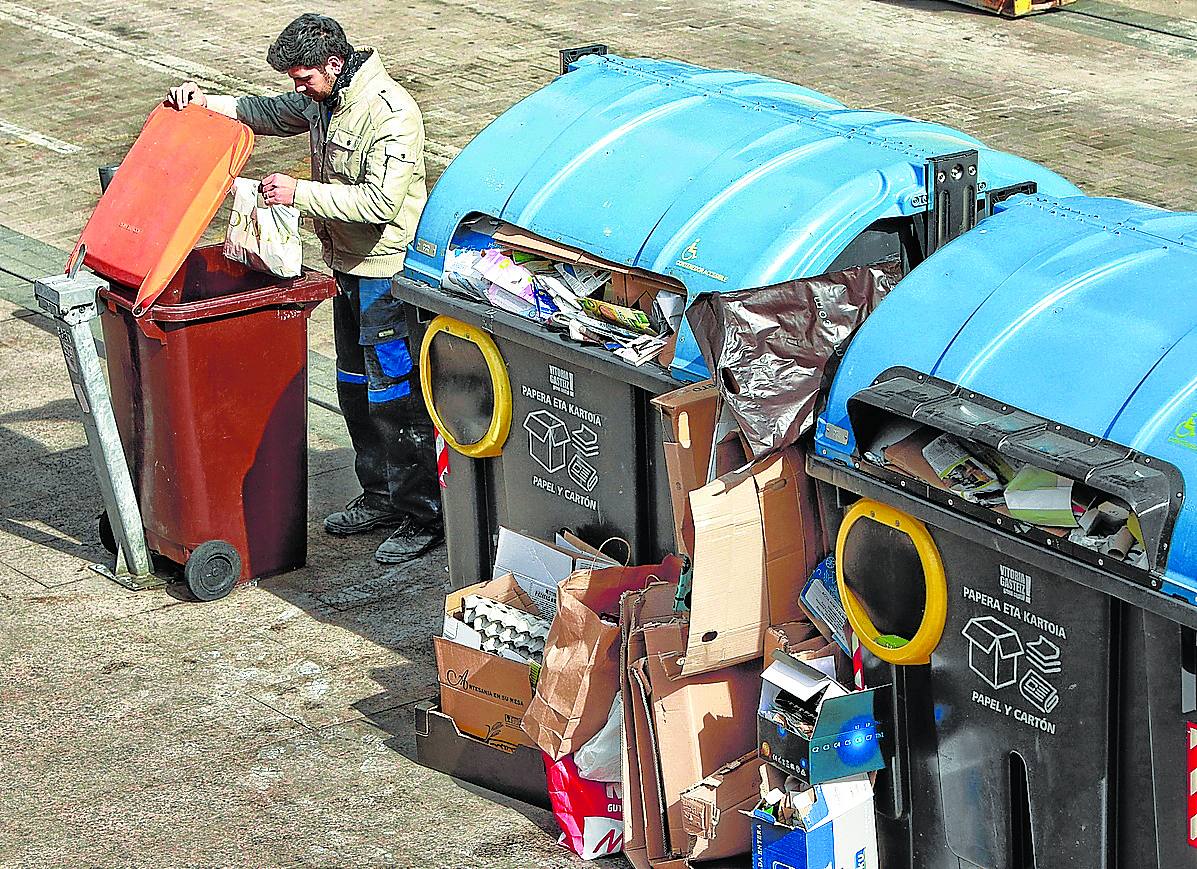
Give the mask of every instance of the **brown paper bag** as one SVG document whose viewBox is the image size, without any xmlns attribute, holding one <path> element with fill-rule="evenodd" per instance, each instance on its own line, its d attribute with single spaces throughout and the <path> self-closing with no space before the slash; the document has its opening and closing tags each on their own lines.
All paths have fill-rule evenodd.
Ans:
<svg viewBox="0 0 1197 869">
<path fill-rule="evenodd" d="M 672 555 L 659 565 L 576 571 L 558 586 L 558 609 L 546 640 L 542 669 L 535 694 L 524 715 L 523 726 L 527 735 L 554 761 L 572 753 L 603 728 L 619 685 L 619 600 L 625 592 L 641 590 L 654 580 L 677 584 L 683 562 Z"/>
</svg>

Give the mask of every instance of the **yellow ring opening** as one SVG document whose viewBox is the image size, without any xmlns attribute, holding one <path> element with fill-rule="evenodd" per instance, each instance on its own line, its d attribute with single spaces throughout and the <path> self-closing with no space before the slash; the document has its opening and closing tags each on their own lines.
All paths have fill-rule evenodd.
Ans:
<svg viewBox="0 0 1197 869">
<path fill-rule="evenodd" d="M 456 451 L 471 458 L 480 458 L 500 455 L 510 430 L 512 415 L 512 394 L 506 365 L 494 340 L 481 329 L 443 315 L 438 315 L 429 325 L 423 339 L 420 352 L 421 391 L 430 417 L 447 444 Z M 457 441 L 445 424 L 438 411 L 434 398 L 432 383 L 431 346 L 435 337 L 442 332 L 474 344 L 480 351 L 486 363 L 493 391 L 493 413 L 488 431 L 477 442 L 464 444 Z"/>
<path fill-rule="evenodd" d="M 929 663 L 930 657 L 942 638 L 947 615 L 947 588 L 942 559 L 933 539 L 922 522 L 894 507 L 863 498 L 849 510 L 840 528 L 836 545 L 836 579 L 843 606 L 850 624 L 863 645 L 879 659 L 897 665 L 917 665 Z M 895 648 L 878 643 L 880 634 L 854 593 L 846 584 L 843 567 L 845 542 L 853 524 L 862 519 L 880 523 L 905 534 L 913 543 L 921 563 L 925 585 L 925 601 L 923 619 L 917 631 L 907 644 Z"/>
</svg>

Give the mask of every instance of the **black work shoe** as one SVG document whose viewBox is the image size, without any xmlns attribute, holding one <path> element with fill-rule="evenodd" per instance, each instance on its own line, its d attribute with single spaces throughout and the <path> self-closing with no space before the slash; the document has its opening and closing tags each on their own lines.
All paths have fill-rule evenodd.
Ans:
<svg viewBox="0 0 1197 869">
<path fill-rule="evenodd" d="M 444 538 L 443 524 L 439 521 L 428 524 L 422 524 L 405 515 L 402 523 L 392 535 L 379 546 L 375 555 L 377 561 L 384 564 L 399 564 L 418 558 L 441 543 Z"/>
<path fill-rule="evenodd" d="M 324 519 L 324 528 L 328 533 L 336 535 L 349 535 L 369 531 L 376 528 L 398 526 L 406 518 L 404 514 L 392 508 L 379 496 L 368 493 L 363 493 L 348 504 L 345 509 L 332 513 Z"/>
</svg>

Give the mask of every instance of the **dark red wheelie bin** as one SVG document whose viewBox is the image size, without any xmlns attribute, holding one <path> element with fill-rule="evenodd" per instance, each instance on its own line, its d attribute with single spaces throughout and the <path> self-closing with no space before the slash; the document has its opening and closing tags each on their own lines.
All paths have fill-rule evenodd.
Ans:
<svg viewBox="0 0 1197 869">
<path fill-rule="evenodd" d="M 188 585 L 198 597 L 220 596 L 238 581 L 264 577 L 303 566 L 306 560 L 307 488 L 307 322 L 316 304 L 336 293 L 332 278 L 313 271 L 291 280 L 253 271 L 226 259 L 219 245 L 194 249 L 173 280 L 141 318 L 132 316 L 136 292 L 116 284 L 102 294 L 102 322 L 114 412 L 141 508 L 149 549 L 183 566 Z"/>
<path fill-rule="evenodd" d="M 201 600 L 221 598 L 238 582 L 302 567 L 306 560 L 307 485 L 307 322 L 316 304 L 336 294 L 334 279 L 311 270 L 289 279 L 251 270 L 224 257 L 221 246 L 194 247 L 250 155 L 254 137 L 245 125 L 199 107 L 155 110 L 108 185 L 71 256 L 111 282 L 99 295 L 113 408 L 151 551 L 181 566 L 189 588 Z"/>
</svg>

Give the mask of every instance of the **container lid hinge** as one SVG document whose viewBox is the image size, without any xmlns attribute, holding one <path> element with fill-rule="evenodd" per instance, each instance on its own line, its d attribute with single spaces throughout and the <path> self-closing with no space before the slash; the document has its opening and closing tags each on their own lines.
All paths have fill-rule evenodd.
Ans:
<svg viewBox="0 0 1197 869">
<path fill-rule="evenodd" d="M 927 206 L 924 242 L 924 255 L 929 256 L 941 247 L 974 227 L 978 219 L 978 151 L 971 150 L 929 158 L 926 163 Z"/>
<path fill-rule="evenodd" d="M 603 44 L 595 44 L 559 50 L 560 60 L 560 73 L 564 76 L 569 70 L 570 65 L 582 57 L 589 55 L 607 56 L 609 48 Z"/>
</svg>

